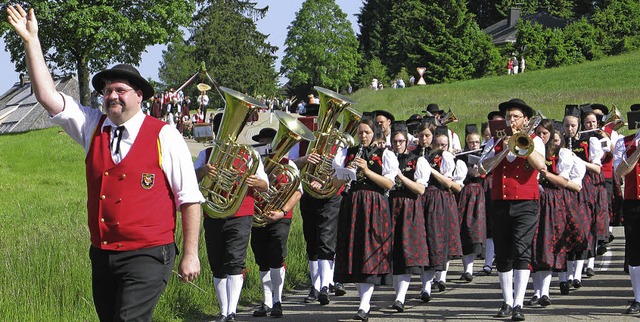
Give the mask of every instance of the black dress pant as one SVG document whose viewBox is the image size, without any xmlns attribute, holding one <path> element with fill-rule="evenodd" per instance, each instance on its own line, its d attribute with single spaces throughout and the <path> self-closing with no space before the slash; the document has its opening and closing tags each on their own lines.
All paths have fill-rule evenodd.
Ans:
<svg viewBox="0 0 640 322">
<path fill-rule="evenodd" d="M 283 218 L 278 221 L 263 227 L 256 227 L 252 228 L 251 237 L 251 246 L 254 254 L 255 260 L 259 267 L 259 271 L 268 271 L 272 268 L 280 268 L 284 266 L 284 262 L 287 255 L 287 241 L 291 222 L 291 218 Z"/>
<path fill-rule="evenodd" d="M 253 219 L 252 216 L 233 217 L 221 219 L 214 219 L 206 216 L 203 223 L 205 234 L 205 241 L 208 259 L 212 271 L 215 278 L 224 278 L 228 275 L 241 275 L 245 267 L 246 256 Z"/>
<path fill-rule="evenodd" d="M 317 261 L 318 259 L 329 260 L 333 260 L 335 256 L 338 220 L 338 216 L 342 197 L 338 195 L 325 199 L 317 199 L 306 193 L 302 195 L 300 202 L 300 209 L 303 222 L 303 233 L 306 243 L 306 249 L 309 261 Z"/>
<path fill-rule="evenodd" d="M 537 226 L 539 211 L 539 205 L 537 200 L 524 200 L 520 201 L 512 200 L 493 200 L 494 209 L 493 216 L 493 236 L 495 248 L 495 264 L 499 272 L 506 272 L 516 268 L 522 270 L 528 269 L 532 259 L 532 245 Z"/>
</svg>

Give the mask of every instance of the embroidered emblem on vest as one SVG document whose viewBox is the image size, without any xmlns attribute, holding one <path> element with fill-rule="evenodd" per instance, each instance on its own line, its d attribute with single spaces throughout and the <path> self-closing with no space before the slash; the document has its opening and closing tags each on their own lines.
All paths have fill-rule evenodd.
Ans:
<svg viewBox="0 0 640 322">
<path fill-rule="evenodd" d="M 532 168 L 528 161 L 529 160 L 525 161 L 524 166 L 526 169 L 530 170 Z"/>
<path fill-rule="evenodd" d="M 155 176 L 155 174 L 143 173 L 142 175 L 141 184 L 142 188 L 147 189 L 147 190 L 152 188 L 154 184 Z"/>
</svg>

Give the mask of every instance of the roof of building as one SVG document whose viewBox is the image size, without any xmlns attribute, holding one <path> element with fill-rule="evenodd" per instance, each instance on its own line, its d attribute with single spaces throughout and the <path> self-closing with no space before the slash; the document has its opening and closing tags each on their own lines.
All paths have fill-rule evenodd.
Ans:
<svg viewBox="0 0 640 322">
<path fill-rule="evenodd" d="M 484 29 L 484 32 L 493 37 L 493 43 L 497 45 L 507 43 L 514 43 L 516 40 L 516 26 L 517 20 L 522 19 L 539 24 L 546 28 L 564 28 L 569 22 L 568 20 L 556 17 L 545 11 L 541 11 L 536 13 L 527 15 L 520 18 L 519 13 L 517 13 L 513 23 L 510 21 L 510 17 L 504 19 Z"/>
</svg>

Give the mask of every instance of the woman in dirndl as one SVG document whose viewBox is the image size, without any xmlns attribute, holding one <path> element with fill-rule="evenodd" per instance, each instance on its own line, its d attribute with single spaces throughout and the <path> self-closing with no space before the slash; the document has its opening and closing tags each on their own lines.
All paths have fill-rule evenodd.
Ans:
<svg viewBox="0 0 640 322">
<path fill-rule="evenodd" d="M 360 297 L 360 305 L 354 319 L 367 321 L 370 310 L 370 300 L 376 284 L 380 284 L 382 277 L 391 273 L 392 255 L 392 220 L 388 200 L 384 193 L 393 188 L 398 168 L 398 160 L 392 151 L 371 144 L 376 124 L 371 117 L 363 116 L 358 126 L 357 135 L 360 145 L 337 152 L 333 165 L 337 173 L 341 173 L 350 168 L 356 173 L 354 180 L 348 181 L 342 201 L 339 215 L 334 280 L 343 283 L 355 283 Z M 341 185 L 342 181 L 335 184 Z"/>
<path fill-rule="evenodd" d="M 396 298 L 392 307 L 399 312 L 403 312 L 405 299 L 409 286 L 412 274 L 421 275 L 424 266 L 428 266 L 426 235 L 423 211 L 422 195 L 428 182 L 431 170 L 427 161 L 415 150 L 409 152 L 407 148 L 409 144 L 406 125 L 399 122 L 392 124 L 391 139 L 392 147 L 398 159 L 399 165 L 399 171 L 395 181 L 394 189 L 390 191 L 389 197 L 394 223 L 393 264 L 393 283 L 396 294 Z"/>
<path fill-rule="evenodd" d="M 532 262 L 534 294 L 528 304 L 532 306 L 539 305 L 545 307 L 551 304 L 549 293 L 552 271 L 562 275 L 566 284 L 567 247 L 572 231 L 567 223 L 569 212 L 577 208 L 577 194 L 581 187 L 586 168 L 583 162 L 569 150 L 563 147 L 563 136 L 555 129 L 553 120 L 544 119 L 536 129 L 536 133 L 545 144 L 546 169 L 540 171 L 540 185 L 542 189 L 539 201 L 540 207 L 540 213 L 537 231 L 533 243 L 533 258 Z"/>
</svg>

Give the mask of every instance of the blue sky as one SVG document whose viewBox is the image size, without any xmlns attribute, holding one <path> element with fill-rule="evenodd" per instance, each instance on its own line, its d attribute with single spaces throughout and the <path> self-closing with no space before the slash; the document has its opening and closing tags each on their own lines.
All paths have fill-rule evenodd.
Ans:
<svg viewBox="0 0 640 322">
<path fill-rule="evenodd" d="M 265 18 L 257 22 L 259 32 L 269 35 L 269 42 L 273 45 L 278 46 L 279 50 L 276 55 L 279 57 L 275 67 L 279 70 L 280 64 L 280 60 L 284 54 L 284 43 L 288 27 L 301 7 L 303 0 L 257 0 L 258 7 L 269 6 L 269 10 Z M 143 77 L 158 80 L 158 71 L 159 63 L 161 59 L 162 51 L 167 46 L 161 45 L 147 47 L 147 53 L 143 53 L 141 62 L 139 69 Z M 10 60 L 10 56 L 4 45 L 4 41 L 0 39 L 0 68 L 5 76 L 0 77 L 0 93 L 4 93 L 9 88 L 18 80 L 18 74 Z M 358 32 L 357 25 L 357 20 L 355 16 L 363 5 L 361 0 L 334 0 L 348 16 L 349 20 L 352 24 L 354 31 Z M 4 13 L 1 18 L 6 19 Z"/>
</svg>

